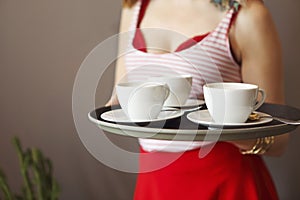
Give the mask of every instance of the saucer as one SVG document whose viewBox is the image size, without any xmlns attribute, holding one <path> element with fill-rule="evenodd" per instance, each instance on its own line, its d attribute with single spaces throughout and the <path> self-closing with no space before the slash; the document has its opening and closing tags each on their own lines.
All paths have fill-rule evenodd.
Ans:
<svg viewBox="0 0 300 200">
<path fill-rule="evenodd" d="M 208 110 L 199 110 L 201 111 L 196 111 L 188 114 L 187 117 L 192 122 L 200 124 L 204 126 L 215 127 L 236 127 L 249 126 L 253 126 L 267 123 L 272 121 L 274 119 L 270 118 L 262 118 L 258 120 L 252 121 L 247 121 L 243 123 L 218 123 L 214 122 L 210 115 Z M 260 112 L 253 112 L 263 116 L 268 115 L 268 114 Z"/>
<path fill-rule="evenodd" d="M 183 111 L 179 110 L 165 111 L 161 111 L 159 115 L 156 119 L 146 120 L 133 121 L 129 119 L 122 109 L 115 109 L 117 110 L 112 110 L 105 112 L 102 115 L 101 113 L 101 118 L 107 121 L 113 122 L 130 123 L 136 123 L 149 122 L 153 122 L 166 120 L 176 118 L 181 116 L 185 113 Z"/>
<path fill-rule="evenodd" d="M 171 107 L 182 108 L 186 108 L 195 107 L 201 105 L 203 105 L 205 103 L 204 100 L 194 99 L 188 99 L 184 105 L 168 105 L 163 107 Z"/>
</svg>

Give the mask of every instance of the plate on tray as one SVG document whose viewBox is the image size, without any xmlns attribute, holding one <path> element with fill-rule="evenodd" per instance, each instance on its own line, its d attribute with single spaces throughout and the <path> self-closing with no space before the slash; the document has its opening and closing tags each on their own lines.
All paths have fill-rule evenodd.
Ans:
<svg viewBox="0 0 300 200">
<path fill-rule="evenodd" d="M 160 113 L 156 119 L 146 120 L 133 121 L 129 119 L 122 109 L 115 109 L 117 110 L 112 110 L 105 112 L 101 114 L 101 118 L 107 121 L 113 122 L 128 123 L 136 123 L 151 122 L 162 121 L 179 117 L 183 115 L 184 113 L 184 112 L 180 110 L 162 111 Z"/>
<path fill-rule="evenodd" d="M 165 107 L 169 107 L 180 108 L 185 109 L 183 108 L 188 108 L 195 107 L 205 104 L 205 101 L 204 100 L 196 99 L 188 99 L 184 105 L 173 105 L 163 106 Z"/>
<path fill-rule="evenodd" d="M 199 110 L 201 111 L 196 111 L 188 114 L 187 117 L 189 120 L 195 123 L 201 124 L 201 125 L 209 127 L 237 127 L 250 126 L 254 126 L 263 124 L 271 122 L 274 119 L 270 118 L 263 118 L 256 120 L 249 120 L 243 123 L 215 123 L 210 115 L 208 110 Z M 268 114 L 261 112 L 254 112 L 261 116 L 268 115 Z"/>
</svg>

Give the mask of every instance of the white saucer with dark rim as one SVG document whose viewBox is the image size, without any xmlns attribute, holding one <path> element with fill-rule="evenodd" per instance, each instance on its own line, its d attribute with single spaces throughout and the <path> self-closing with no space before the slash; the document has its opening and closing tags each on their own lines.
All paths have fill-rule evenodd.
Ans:
<svg viewBox="0 0 300 200">
<path fill-rule="evenodd" d="M 208 110 L 202 110 L 198 111 L 192 112 L 187 115 L 187 118 L 191 121 L 195 123 L 200 124 L 204 126 L 215 127 L 236 127 L 249 126 L 253 126 L 267 123 L 272 121 L 272 118 L 262 118 L 258 120 L 253 121 L 249 121 L 242 123 L 218 123 L 214 122 L 210 115 Z M 261 116 L 268 115 L 268 114 L 260 112 L 255 112 L 253 113 L 257 113 Z"/>
<path fill-rule="evenodd" d="M 105 112 L 101 114 L 101 118 L 107 121 L 113 122 L 128 123 L 136 123 L 151 122 L 162 121 L 179 117 L 183 115 L 184 113 L 183 111 L 179 110 L 165 111 L 161 111 L 157 118 L 156 119 L 146 120 L 133 121 L 129 119 L 122 109 L 115 109 L 117 110 L 112 110 Z"/>
</svg>

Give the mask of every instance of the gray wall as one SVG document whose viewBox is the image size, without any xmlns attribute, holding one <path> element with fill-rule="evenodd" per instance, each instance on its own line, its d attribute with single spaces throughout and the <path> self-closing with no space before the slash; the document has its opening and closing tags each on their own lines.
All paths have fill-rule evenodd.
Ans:
<svg viewBox="0 0 300 200">
<path fill-rule="evenodd" d="M 300 2 L 295 0 L 287 0 L 283 1 L 277 0 L 268 0 L 266 3 L 270 10 L 277 26 L 282 43 L 285 68 L 285 78 L 286 98 L 287 104 L 295 107 L 300 108 L 300 91 L 299 89 L 300 81 L 299 77 L 300 73 L 300 40 L 299 36 L 300 32 L 300 13 L 298 10 L 300 7 Z M 270 169 L 277 186 L 281 199 L 286 200 L 295 200 L 300 199 L 300 161 L 299 156 L 300 134 L 300 130 L 299 128 L 291 134 L 291 139 L 286 153 L 281 158 L 265 158 Z"/>
<path fill-rule="evenodd" d="M 75 77 L 81 63 L 88 53 L 99 43 L 117 32 L 121 1 L 99 0 L 46 0 L 42 1 L 32 0 L 0 0 L 0 135 L 0 166 L 6 172 L 13 189 L 18 190 L 21 178 L 18 172 L 18 160 L 10 142 L 13 135 L 21 137 L 24 147 L 33 146 L 41 148 L 53 161 L 56 175 L 62 187 L 61 199 L 131 199 L 134 190 L 135 174 L 129 174 L 117 171 L 103 165 L 90 155 L 81 142 L 76 132 L 72 116 L 72 90 Z M 299 12 L 300 2 L 295 0 L 274 0 L 266 2 L 274 17 L 282 41 L 285 67 L 287 104 L 300 108 L 299 74 L 300 58 L 299 54 L 300 50 L 299 35 L 300 35 Z M 300 162 L 297 154 L 300 143 L 300 134 L 293 133 L 291 142 L 285 155 L 280 158 L 266 158 L 267 162 L 273 176 L 282 199 L 295 200 L 300 198 Z M 105 79 L 101 80 L 96 98 L 99 106 L 104 104 L 110 94 L 112 81 L 113 67 L 106 71 Z M 136 141 L 122 137 L 110 137 L 113 141 L 133 150 L 137 149 Z"/>
</svg>

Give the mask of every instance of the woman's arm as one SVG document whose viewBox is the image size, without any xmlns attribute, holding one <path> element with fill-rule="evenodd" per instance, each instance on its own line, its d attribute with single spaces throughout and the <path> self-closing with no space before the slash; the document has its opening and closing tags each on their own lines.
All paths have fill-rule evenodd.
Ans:
<svg viewBox="0 0 300 200">
<path fill-rule="evenodd" d="M 124 64 L 124 54 L 126 54 L 126 50 L 128 46 L 129 38 L 128 39 L 129 34 L 128 33 L 132 18 L 133 14 L 133 8 L 123 7 L 120 22 L 119 35 L 118 40 L 118 56 L 116 64 L 114 80 L 114 84 L 113 89 L 114 89 L 117 83 L 121 81 L 125 81 L 126 79 L 126 70 Z M 118 104 L 118 100 L 115 93 L 113 93 L 111 99 L 105 104 L 108 106 L 110 105 L 114 105 Z"/>
<path fill-rule="evenodd" d="M 244 82 L 256 84 L 265 90 L 267 95 L 266 102 L 280 104 L 284 104 L 284 93 L 283 84 L 284 86 L 281 48 L 278 35 L 274 24 L 270 14 L 261 0 L 249 0 L 246 4 L 240 11 L 230 33 L 230 39 L 236 59 L 241 63 L 242 77 Z M 282 154 L 288 142 L 288 133 L 275 137 L 275 142 L 266 154 L 276 156 Z M 247 140 L 232 142 L 241 149 L 247 150 L 252 148 L 255 143 L 255 140 Z"/>
</svg>

